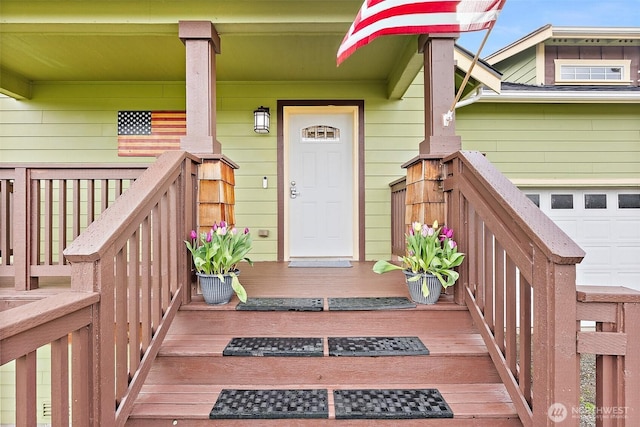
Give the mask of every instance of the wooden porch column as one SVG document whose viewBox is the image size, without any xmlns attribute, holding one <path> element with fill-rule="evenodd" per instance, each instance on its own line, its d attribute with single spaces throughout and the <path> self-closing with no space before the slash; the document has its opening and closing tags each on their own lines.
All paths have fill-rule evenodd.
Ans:
<svg viewBox="0 0 640 427">
<path fill-rule="evenodd" d="M 234 188 L 235 182 L 234 171 L 238 166 L 222 154 L 221 144 L 216 138 L 217 113 L 216 108 L 216 65 L 215 56 L 220 53 L 220 39 L 213 24 L 208 21 L 179 21 L 179 36 L 185 45 L 186 53 L 186 135 L 181 140 L 181 149 L 201 157 L 203 162 L 198 169 L 198 181 L 197 209 L 198 215 L 197 226 L 201 233 L 208 231 L 215 222 L 225 221 L 230 224 L 235 224 L 234 208 L 235 202 Z"/>
<path fill-rule="evenodd" d="M 194 154 L 221 154 L 221 145 L 216 138 L 216 70 L 215 55 L 220 52 L 220 39 L 213 24 L 208 21 L 179 21 L 179 37 L 185 45 L 186 53 L 186 136 L 181 139 L 181 149 Z"/>
<path fill-rule="evenodd" d="M 448 126 L 444 126 L 443 115 L 449 111 L 455 98 L 455 79 L 454 42 L 459 34 L 437 34 L 435 35 L 424 35 L 419 38 L 419 51 L 424 54 L 424 68 L 425 138 L 419 145 L 419 155 L 402 166 L 407 169 L 407 205 L 405 222 L 407 226 L 416 221 L 431 225 L 436 219 L 440 225 L 446 223 L 445 195 L 442 186 L 442 158 L 461 149 L 461 138 L 455 134 L 454 120 Z"/>
<path fill-rule="evenodd" d="M 425 140 L 420 143 L 419 149 L 420 155 L 437 155 L 444 157 L 461 149 L 461 138 L 455 134 L 455 121 L 451 121 L 448 126 L 444 126 L 443 115 L 449 111 L 455 98 L 455 77 L 454 44 L 458 34 L 436 34 L 421 36 L 419 40 L 419 51 L 423 53 L 424 59 L 424 84 Z"/>
</svg>

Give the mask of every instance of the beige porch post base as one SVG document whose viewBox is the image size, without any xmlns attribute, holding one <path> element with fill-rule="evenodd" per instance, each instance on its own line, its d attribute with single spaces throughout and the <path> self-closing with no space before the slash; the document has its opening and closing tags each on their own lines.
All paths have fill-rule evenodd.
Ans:
<svg viewBox="0 0 640 427">
<path fill-rule="evenodd" d="M 212 156 L 209 158 L 203 157 L 203 163 L 199 166 L 198 173 L 198 178 L 199 182 L 197 199 L 198 211 L 198 228 L 199 232 L 206 232 L 210 230 L 214 223 L 219 223 L 223 221 L 230 225 L 235 225 L 235 195 L 234 191 L 235 181 L 234 170 L 239 167 L 224 156 Z"/>
<path fill-rule="evenodd" d="M 438 156 L 421 155 L 404 164 L 402 167 L 407 169 L 406 194 L 406 206 L 405 223 L 407 227 L 412 223 L 417 221 L 431 225 L 435 220 L 441 225 L 445 223 L 445 199 L 442 187 L 442 158 Z"/>
</svg>

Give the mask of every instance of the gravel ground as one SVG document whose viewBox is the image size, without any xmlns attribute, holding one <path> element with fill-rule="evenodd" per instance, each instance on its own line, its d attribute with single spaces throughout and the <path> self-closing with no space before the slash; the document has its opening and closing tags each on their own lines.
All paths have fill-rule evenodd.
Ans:
<svg viewBox="0 0 640 427">
<path fill-rule="evenodd" d="M 581 406 L 580 411 L 581 416 L 580 427 L 595 427 L 595 399 L 596 395 L 595 388 L 596 384 L 595 373 L 595 355 L 586 354 L 581 357 L 580 365 L 581 377 L 581 397 L 580 402 Z"/>
</svg>

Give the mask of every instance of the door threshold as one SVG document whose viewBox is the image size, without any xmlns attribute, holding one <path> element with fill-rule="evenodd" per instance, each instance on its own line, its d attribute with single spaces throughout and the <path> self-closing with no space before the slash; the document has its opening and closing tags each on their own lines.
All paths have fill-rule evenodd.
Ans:
<svg viewBox="0 0 640 427">
<path fill-rule="evenodd" d="M 292 268 L 347 268 L 352 267 L 350 260 L 345 258 L 291 258 L 288 266 Z"/>
</svg>

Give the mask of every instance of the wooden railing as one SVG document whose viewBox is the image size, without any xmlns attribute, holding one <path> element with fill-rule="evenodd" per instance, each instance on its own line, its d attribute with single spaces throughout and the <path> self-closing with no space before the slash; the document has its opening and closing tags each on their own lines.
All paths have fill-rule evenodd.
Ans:
<svg viewBox="0 0 640 427">
<path fill-rule="evenodd" d="M 640 426 L 640 292 L 621 287 L 613 287 L 577 286 L 577 320 L 596 322 L 595 330 L 582 331 L 579 327 L 577 337 L 577 351 L 581 354 L 596 354 L 596 399 L 595 406 L 592 410 L 598 427 L 613 426 Z M 576 416 L 575 410 L 567 416 Z"/>
<path fill-rule="evenodd" d="M 52 384 L 54 426 L 123 426 L 170 323 L 180 305 L 191 298 L 189 261 L 183 241 L 195 224 L 193 205 L 197 180 L 196 159 L 183 152 L 172 151 L 164 154 L 140 176 L 128 189 L 63 251 L 70 264 L 71 291 L 30 303 L 33 309 L 15 308 L 0 313 L 0 360 L 2 364 L 16 359 L 16 400 L 17 427 L 36 425 L 36 370 L 35 351 L 51 342 L 56 379 Z M 72 350 L 70 383 L 64 384 L 63 378 L 69 378 L 67 346 L 70 339 Z"/>
<path fill-rule="evenodd" d="M 15 308 L 0 313 L 0 366 L 15 360 L 15 425 L 19 427 L 35 426 L 37 419 L 37 350 L 47 345 L 51 346 L 50 372 L 51 418 L 49 423 L 53 426 L 69 426 L 71 411 L 74 425 L 91 425 L 77 422 L 90 419 L 90 409 L 94 403 L 91 399 L 93 389 L 100 385 L 89 377 L 94 341 L 91 333 L 94 316 L 98 309 L 99 294 L 90 292 L 65 292 L 28 304 L 29 309 Z M 66 380 L 71 377 L 72 381 Z"/>
<path fill-rule="evenodd" d="M 142 165 L 105 165 L 87 164 L 80 167 L 76 164 L 17 165 L 3 164 L 0 168 L 0 276 L 13 277 L 16 290 L 36 289 L 40 277 L 62 277 L 70 275 L 70 269 L 62 253 L 64 248 L 120 196 L 147 167 Z"/>
<path fill-rule="evenodd" d="M 444 159 L 445 173 L 445 189 L 448 193 L 448 223 L 452 226 L 461 249 L 467 256 L 460 270 L 460 280 L 454 288 L 456 302 L 466 304 L 479 328 L 498 371 L 510 394 L 521 420 L 525 426 L 553 426 L 555 422 L 549 414 L 562 404 L 566 408 L 579 408 L 579 377 L 576 347 L 576 265 L 584 256 L 584 252 L 481 154 L 476 152 L 459 152 Z M 579 420 L 568 418 L 563 425 L 578 425 Z"/>
<path fill-rule="evenodd" d="M 402 177 L 389 184 L 391 191 L 391 242 L 392 254 L 400 257 L 405 255 L 405 234 L 407 229 L 406 208 L 406 177 Z"/>
</svg>

